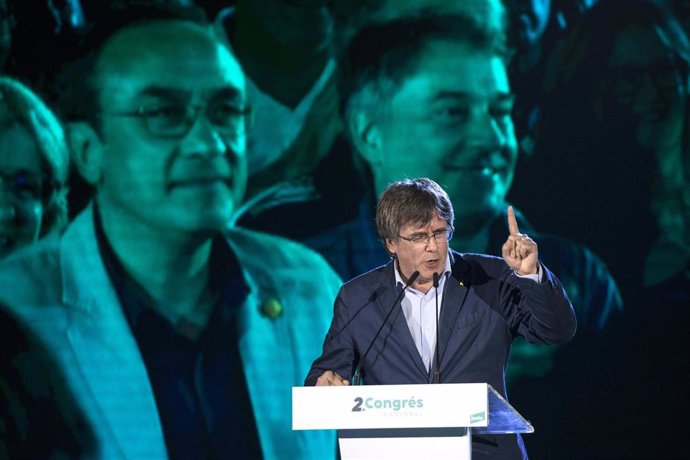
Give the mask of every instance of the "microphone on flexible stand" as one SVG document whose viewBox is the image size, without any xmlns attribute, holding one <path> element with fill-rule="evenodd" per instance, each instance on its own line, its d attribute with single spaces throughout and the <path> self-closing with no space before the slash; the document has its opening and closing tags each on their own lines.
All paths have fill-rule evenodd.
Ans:
<svg viewBox="0 0 690 460">
<path fill-rule="evenodd" d="M 433 272 L 433 285 L 435 290 L 436 324 L 436 334 L 435 353 L 436 369 L 433 374 L 432 383 L 440 383 L 440 367 L 439 344 L 439 312 L 438 297 L 439 277 L 439 273 Z"/>
<path fill-rule="evenodd" d="M 390 317 L 396 306 L 404 294 L 405 290 L 417 279 L 420 274 L 418 270 L 412 273 L 407 282 L 396 298 L 380 327 L 365 352 L 362 356 L 355 370 L 352 385 L 359 385 L 361 380 L 360 371 L 367 355 L 381 332 L 389 317 Z"/>
</svg>

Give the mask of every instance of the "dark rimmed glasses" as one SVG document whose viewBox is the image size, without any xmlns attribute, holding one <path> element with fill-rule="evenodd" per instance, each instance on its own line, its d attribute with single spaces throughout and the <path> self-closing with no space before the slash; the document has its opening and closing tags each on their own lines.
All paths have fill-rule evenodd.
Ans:
<svg viewBox="0 0 690 460">
<path fill-rule="evenodd" d="M 412 243 L 416 245 L 428 245 L 432 238 L 437 243 L 446 243 L 452 239 L 453 232 L 453 228 L 448 228 L 436 231 L 430 234 L 426 234 L 422 233 L 415 234 L 409 237 L 405 237 L 399 234 L 398 237 L 404 240 Z"/>
<path fill-rule="evenodd" d="M 194 105 L 182 103 L 169 103 L 150 106 L 143 105 L 131 112 L 102 113 L 104 115 L 111 116 L 134 117 L 142 120 L 149 134 L 155 137 L 168 138 L 180 138 L 187 135 L 198 119 L 199 114 L 203 111 L 207 119 L 218 133 L 225 136 L 235 136 L 245 133 L 250 129 L 252 121 L 252 110 L 250 106 L 232 104 L 225 102 L 213 102 L 206 105 Z"/>
</svg>

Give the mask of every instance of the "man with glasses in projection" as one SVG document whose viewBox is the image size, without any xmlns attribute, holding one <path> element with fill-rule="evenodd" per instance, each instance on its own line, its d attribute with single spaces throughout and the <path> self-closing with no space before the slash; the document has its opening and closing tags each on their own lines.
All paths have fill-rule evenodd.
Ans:
<svg viewBox="0 0 690 460">
<path fill-rule="evenodd" d="M 138 6 L 112 13 L 85 38 L 90 49 L 66 71 L 61 104 L 68 119 L 68 136 L 79 173 L 97 189 L 94 201 L 60 236 L 17 255 L 0 267 L 0 298 L 52 347 L 99 440 L 102 458 L 330 458 L 335 454 L 333 432 L 291 432 L 291 386 L 300 383 L 328 326 L 330 308 L 341 281 L 320 257 L 301 246 L 279 238 L 227 226 L 243 195 L 246 177 L 246 133 L 249 117 L 243 72 L 224 40 L 191 8 Z"/>
</svg>

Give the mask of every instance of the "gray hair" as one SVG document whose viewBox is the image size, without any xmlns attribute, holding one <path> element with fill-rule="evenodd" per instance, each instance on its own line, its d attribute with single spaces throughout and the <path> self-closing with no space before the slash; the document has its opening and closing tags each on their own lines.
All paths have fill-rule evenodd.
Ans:
<svg viewBox="0 0 690 460">
<path fill-rule="evenodd" d="M 454 211 L 448 195 L 435 181 L 426 178 L 400 180 L 389 185 L 380 196 L 376 210 L 376 223 L 378 233 L 385 245 L 385 240 L 396 240 L 402 227 L 411 224 L 425 225 L 432 220 L 435 215 L 447 222 L 450 229 L 454 229 Z"/>
</svg>

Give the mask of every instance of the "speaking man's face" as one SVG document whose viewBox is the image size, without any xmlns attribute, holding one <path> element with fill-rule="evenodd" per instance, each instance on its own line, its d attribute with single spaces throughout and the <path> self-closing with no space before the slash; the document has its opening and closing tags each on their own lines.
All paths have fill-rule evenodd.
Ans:
<svg viewBox="0 0 690 460">
<path fill-rule="evenodd" d="M 448 242 L 445 236 L 433 237 L 433 233 L 445 235 L 449 227 L 448 223 L 435 213 L 431 221 L 424 224 L 410 223 L 403 226 L 400 230 L 397 238 L 385 241 L 388 252 L 395 255 L 401 275 L 406 278 L 416 271 L 421 273 L 414 284 L 416 286 L 428 284 L 432 281 L 434 273 L 442 274 L 445 270 L 446 260 L 448 256 Z"/>
</svg>

